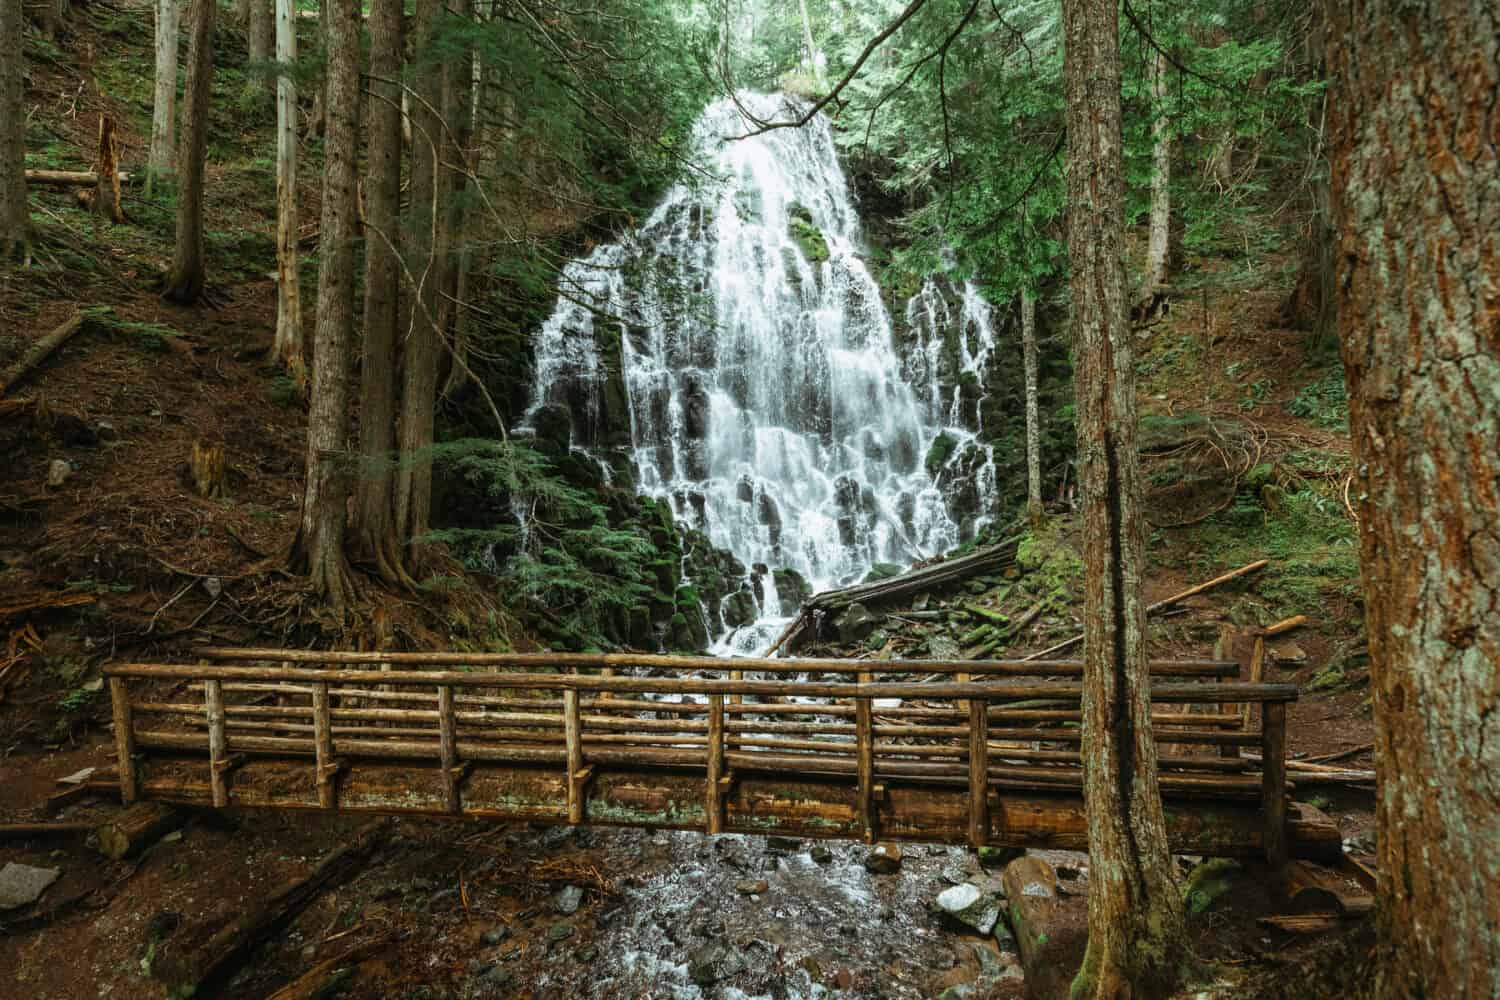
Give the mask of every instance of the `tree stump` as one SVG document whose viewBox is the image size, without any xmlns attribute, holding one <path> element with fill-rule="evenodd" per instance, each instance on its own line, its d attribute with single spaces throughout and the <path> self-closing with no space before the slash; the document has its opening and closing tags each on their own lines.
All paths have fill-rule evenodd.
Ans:
<svg viewBox="0 0 1500 1000">
<path fill-rule="evenodd" d="M 222 443 L 212 443 L 199 440 L 194 442 L 190 460 L 190 468 L 195 489 L 199 496 L 207 498 L 224 498 L 228 496 L 225 460 Z"/>
<path fill-rule="evenodd" d="M 113 819 L 97 827 L 95 832 L 100 852 L 110 859 L 118 860 L 135 853 L 180 825 L 182 817 L 173 807 L 157 802 L 142 802 L 130 807 Z"/>
<path fill-rule="evenodd" d="M 97 157 L 94 168 L 96 179 L 93 207 L 95 211 L 108 217 L 117 225 L 127 222 L 122 206 L 121 177 L 118 169 L 120 148 L 120 142 L 115 120 L 102 114 L 99 120 L 99 136 Z"/>
</svg>

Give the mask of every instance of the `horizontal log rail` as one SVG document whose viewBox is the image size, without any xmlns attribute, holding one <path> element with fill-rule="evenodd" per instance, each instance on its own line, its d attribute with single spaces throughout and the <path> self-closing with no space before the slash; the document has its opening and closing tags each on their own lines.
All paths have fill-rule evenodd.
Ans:
<svg viewBox="0 0 1500 1000">
<path fill-rule="evenodd" d="M 202 804 L 355 809 L 752 832 L 1048 846 L 1087 842 L 1082 813 L 1081 686 L 1069 662 L 945 661 L 773 661 L 770 680 L 737 676 L 760 671 L 759 661 L 574 654 L 413 654 L 211 649 L 217 664 L 117 664 L 108 667 L 122 795 Z M 1338 845 L 1325 820 L 1286 814 L 1285 705 L 1298 697 L 1294 685 L 1232 682 L 1237 664 L 1206 660 L 1165 663 L 1150 685 L 1162 788 L 1175 848 L 1195 853 L 1257 854 L 1282 866 L 1291 852 L 1316 855 Z M 1245 704 L 1262 705 L 1260 732 L 1243 727 Z M 853 676 L 835 681 L 788 678 L 790 674 Z M 1244 746 L 1261 749 L 1259 762 L 1239 756 Z M 914 673 L 953 678 L 912 681 Z M 417 669 L 364 669 L 396 663 Z"/>
<path fill-rule="evenodd" d="M 203 647 L 194 650 L 194 656 L 213 661 L 238 662 L 277 662 L 285 664 L 367 664 L 421 666 L 460 666 L 521 669 L 543 667 L 574 670 L 662 669 L 681 672 L 816 673 L 889 675 L 896 674 L 956 674 L 1028 677 L 1082 676 L 1084 661 L 1076 659 L 1040 660 L 893 660 L 872 661 L 825 658 L 727 658 L 644 654 L 546 653 L 491 653 L 336 651 L 262 648 Z M 1241 668 L 1233 661 L 1209 659 L 1156 660 L 1149 661 L 1150 674 L 1163 677 L 1235 677 Z"/>
</svg>

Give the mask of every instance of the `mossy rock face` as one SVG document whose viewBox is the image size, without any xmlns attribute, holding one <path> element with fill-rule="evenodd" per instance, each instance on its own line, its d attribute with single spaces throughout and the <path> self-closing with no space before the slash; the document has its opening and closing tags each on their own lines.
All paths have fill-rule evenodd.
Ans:
<svg viewBox="0 0 1500 1000">
<path fill-rule="evenodd" d="M 811 263 L 820 263 L 829 259 L 830 253 L 827 241 L 821 230 L 813 222 L 811 214 L 805 206 L 795 204 L 790 208 L 789 233 L 800 249 L 804 257 Z"/>
<path fill-rule="evenodd" d="M 953 454 L 959 443 L 957 438 L 944 431 L 936 437 L 929 448 L 925 461 L 925 468 L 929 476 L 936 479 Z"/>
<path fill-rule="evenodd" d="M 862 582 L 868 583 L 892 578 L 900 575 L 903 571 L 900 565 L 893 563 L 875 563 Z"/>
<path fill-rule="evenodd" d="M 812 595 L 812 589 L 809 583 L 795 570 L 789 568 L 775 569 L 772 574 L 780 601 L 780 613 L 784 616 L 790 616 L 798 613 L 803 605 Z"/>
<path fill-rule="evenodd" d="M 736 628 L 753 622 L 759 616 L 759 609 L 752 591 L 747 588 L 742 588 L 729 596 L 724 605 L 723 616 L 725 625 L 730 628 Z"/>
</svg>

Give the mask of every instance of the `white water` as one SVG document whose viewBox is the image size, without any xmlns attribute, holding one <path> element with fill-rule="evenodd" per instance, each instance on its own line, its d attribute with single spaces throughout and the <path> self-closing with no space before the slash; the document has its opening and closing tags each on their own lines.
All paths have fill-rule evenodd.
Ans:
<svg viewBox="0 0 1500 1000">
<path fill-rule="evenodd" d="M 630 454 L 640 492 L 669 501 L 679 520 L 698 528 L 751 569 L 762 587 L 762 622 L 719 641 L 720 653 L 751 652 L 764 641 L 782 610 L 769 569 L 794 568 L 817 590 L 860 581 L 875 563 L 905 564 L 949 550 L 961 540 L 961 528 L 924 461 L 936 437 L 945 431 L 960 444 L 937 480 L 972 477 L 981 517 L 994 505 L 994 458 L 987 448 L 965 449 L 979 428 L 978 407 L 995 339 L 987 304 L 967 285 L 956 309 L 930 280 L 906 308 L 915 346 L 905 359 L 897 356 L 890 317 L 864 261 L 859 219 L 825 119 L 739 141 L 723 140 L 748 128 L 731 101 L 710 105 L 696 126 L 694 140 L 713 176 L 677 184 L 638 230 L 565 267 L 558 305 L 536 339 L 537 390 L 531 412 L 548 403 L 563 404 L 573 415 L 573 448 L 603 454 L 606 371 L 596 334 L 624 330 L 621 359 L 629 410 Z M 761 119 L 787 119 L 799 110 L 783 95 L 751 95 L 740 100 Z M 793 232 L 810 224 L 827 244 L 826 260 L 807 254 Z M 957 336 L 961 371 L 942 371 L 944 338 Z"/>
</svg>

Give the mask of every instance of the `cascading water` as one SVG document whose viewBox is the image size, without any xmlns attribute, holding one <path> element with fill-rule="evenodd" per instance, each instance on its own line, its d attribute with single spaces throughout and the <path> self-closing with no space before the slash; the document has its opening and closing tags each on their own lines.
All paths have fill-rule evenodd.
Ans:
<svg viewBox="0 0 1500 1000">
<path fill-rule="evenodd" d="M 776 570 L 793 569 L 815 590 L 861 580 L 877 563 L 907 564 L 952 548 L 976 522 L 954 517 L 940 480 L 964 478 L 983 512 L 994 495 L 993 455 L 977 441 L 985 377 L 995 340 L 987 306 L 972 287 L 964 287 L 956 311 L 933 282 L 927 282 L 905 311 L 915 340 L 903 363 L 876 282 L 862 259 L 860 224 L 827 120 L 726 142 L 747 126 L 734 101 L 710 105 L 696 126 L 694 140 L 712 177 L 678 184 L 636 231 L 565 267 L 557 306 L 536 341 L 537 389 L 528 420 L 544 406 L 565 407 L 571 417 L 573 447 L 595 456 L 616 478 L 631 477 L 639 491 L 669 501 L 679 519 L 701 530 L 750 569 L 764 621 L 720 643 L 720 651 L 753 650 L 786 608 L 777 592 Z M 802 109 L 784 95 L 751 95 L 738 102 L 761 119 L 786 119 Z M 934 442 L 948 438 L 930 470 Z"/>
</svg>

